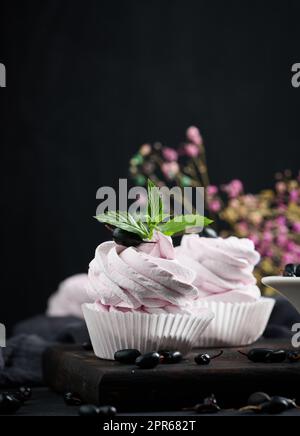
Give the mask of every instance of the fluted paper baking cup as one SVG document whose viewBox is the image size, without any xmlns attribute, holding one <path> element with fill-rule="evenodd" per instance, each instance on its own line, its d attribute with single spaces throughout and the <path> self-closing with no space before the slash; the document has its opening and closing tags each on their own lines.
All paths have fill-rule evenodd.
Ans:
<svg viewBox="0 0 300 436">
<path fill-rule="evenodd" d="M 215 347 L 238 346 L 243 346 L 251 344 L 257 341 L 262 335 L 266 327 L 275 304 L 275 300 L 270 298 L 262 298 L 257 301 L 249 303 L 229 303 L 213 301 L 207 301 L 199 302 L 199 307 L 203 308 L 207 308 L 215 314 L 215 317 L 208 327 L 198 338 L 196 342 L 196 346 L 201 347 Z"/>
<path fill-rule="evenodd" d="M 94 304 L 84 304 L 82 307 L 85 319 L 94 351 L 97 357 L 109 360 L 113 360 L 116 351 L 124 349 L 138 349 L 142 354 L 161 349 L 179 350 L 184 356 L 190 351 L 214 318 L 213 312 L 207 308 L 200 309 L 198 315 L 176 314 L 151 314 L 131 312 L 124 313 L 118 312 L 105 312 L 98 310 Z"/>
</svg>

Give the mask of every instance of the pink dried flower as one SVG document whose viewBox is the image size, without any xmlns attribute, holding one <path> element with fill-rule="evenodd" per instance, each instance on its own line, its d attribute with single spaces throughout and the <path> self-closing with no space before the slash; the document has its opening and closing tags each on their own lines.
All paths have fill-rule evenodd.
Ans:
<svg viewBox="0 0 300 436">
<path fill-rule="evenodd" d="M 299 234 L 300 234 L 300 222 L 295 222 L 293 225 L 293 231 Z"/>
<path fill-rule="evenodd" d="M 146 156 L 147 156 L 151 153 L 152 149 L 151 145 L 149 144 L 145 144 L 141 146 L 140 150 L 140 154 L 145 157 Z"/>
<path fill-rule="evenodd" d="M 198 146 L 203 144 L 203 140 L 199 130 L 197 127 L 193 126 L 189 127 L 186 133 L 186 135 L 189 141 L 191 141 L 193 144 L 198 145 Z"/>
<path fill-rule="evenodd" d="M 189 157 L 192 158 L 196 158 L 198 157 L 200 153 L 200 149 L 199 146 L 192 143 L 191 143 L 184 145 L 184 154 Z"/>
<path fill-rule="evenodd" d="M 247 236 L 249 232 L 249 227 L 247 222 L 241 222 L 236 225 L 236 227 L 237 229 L 240 234 L 240 235 L 244 236 Z"/>
<path fill-rule="evenodd" d="M 243 191 L 243 185 L 241 181 L 237 179 L 236 180 L 232 180 L 229 184 L 225 185 L 223 185 L 223 191 L 227 193 L 230 198 L 235 198 L 239 196 Z"/>
<path fill-rule="evenodd" d="M 297 202 L 299 198 L 299 191 L 295 189 L 291 191 L 290 194 L 290 201 L 293 202 L 297 203 Z"/>
<path fill-rule="evenodd" d="M 179 172 L 180 170 L 180 168 L 177 162 L 172 162 L 166 163 L 166 162 L 162 165 L 161 169 L 165 177 L 170 180 L 174 180 L 174 179 Z"/>
<path fill-rule="evenodd" d="M 211 185 L 207 187 L 206 191 L 208 196 L 213 196 L 217 194 L 218 192 L 218 187 L 213 185 Z"/>
<path fill-rule="evenodd" d="M 297 263 L 297 262 L 294 255 L 290 253 L 285 253 L 282 258 L 282 264 L 283 266 L 288 264 Z"/>
<path fill-rule="evenodd" d="M 221 203 L 220 201 L 216 199 L 216 200 L 211 201 L 209 204 L 209 210 L 214 213 L 218 213 L 221 209 Z"/>
<path fill-rule="evenodd" d="M 164 148 L 163 147 L 162 154 L 164 158 L 164 159 L 170 162 L 177 161 L 178 159 L 178 155 L 177 151 L 172 148 L 168 147 Z"/>
<path fill-rule="evenodd" d="M 280 234 L 282 235 L 278 235 L 277 239 L 277 243 L 279 247 L 285 249 L 288 243 L 288 239 L 286 235 Z"/>
<path fill-rule="evenodd" d="M 254 244 L 256 247 L 259 244 L 260 240 L 258 235 L 253 233 L 251 234 L 249 234 L 248 237 Z"/>
<path fill-rule="evenodd" d="M 285 226 L 286 226 L 286 217 L 284 216 L 279 216 L 276 220 L 276 222 L 280 227 Z"/>
<path fill-rule="evenodd" d="M 277 185 L 275 186 L 278 193 L 282 194 L 286 192 L 286 184 L 283 182 L 279 182 L 275 184 Z"/>
<path fill-rule="evenodd" d="M 273 234 L 271 232 L 267 231 L 265 232 L 264 232 L 263 236 L 263 240 L 264 242 L 269 243 L 273 241 Z"/>
</svg>

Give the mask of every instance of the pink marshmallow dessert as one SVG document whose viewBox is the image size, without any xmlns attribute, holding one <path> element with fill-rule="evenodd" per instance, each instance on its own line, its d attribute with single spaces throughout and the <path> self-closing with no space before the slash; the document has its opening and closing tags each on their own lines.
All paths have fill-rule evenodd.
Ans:
<svg viewBox="0 0 300 436">
<path fill-rule="evenodd" d="M 176 257 L 180 264 L 193 270 L 196 275 L 193 284 L 198 290 L 197 308 L 207 308 L 214 312 L 215 318 L 203 334 L 198 338 L 197 346 L 208 347 L 242 346 L 252 344 L 262 336 L 271 314 L 275 303 L 273 299 L 262 297 L 253 274 L 254 267 L 260 261 L 260 255 L 255 249 L 252 241 L 248 239 L 241 239 L 234 237 L 224 238 L 206 238 L 195 235 L 187 235 L 182 238 L 181 246 L 176 248 Z"/>
<path fill-rule="evenodd" d="M 195 278 L 195 273 L 190 269 L 180 264 L 175 258 L 175 251 L 171 238 L 166 236 L 159 232 L 155 232 L 151 243 L 143 243 L 137 247 L 127 247 L 111 242 L 105 242 L 96 249 L 95 257 L 90 264 L 89 273 L 89 285 L 88 294 L 96 303 L 83 305 L 83 311 L 95 354 L 102 359 L 113 359 L 115 351 L 123 349 L 137 349 L 142 353 L 163 349 L 179 350 L 184 354 L 188 353 L 208 326 L 214 316 L 211 310 L 207 308 L 196 307 L 195 302 L 198 298 L 198 290 L 192 283 Z"/>
</svg>

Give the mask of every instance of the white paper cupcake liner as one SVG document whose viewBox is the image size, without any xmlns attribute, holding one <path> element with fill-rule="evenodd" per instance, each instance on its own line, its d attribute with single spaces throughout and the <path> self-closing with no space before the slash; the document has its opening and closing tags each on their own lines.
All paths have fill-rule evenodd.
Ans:
<svg viewBox="0 0 300 436">
<path fill-rule="evenodd" d="M 209 308 L 215 315 L 215 317 L 208 327 L 196 341 L 196 346 L 205 348 L 214 347 L 244 346 L 249 345 L 257 341 L 262 335 L 266 327 L 275 304 L 275 300 L 270 298 L 262 298 L 256 302 L 246 303 L 229 303 L 213 301 L 204 301 L 199 303 L 199 308 Z"/>
<path fill-rule="evenodd" d="M 124 349 L 138 349 L 142 354 L 161 349 L 165 349 L 178 350 L 184 355 L 190 351 L 214 318 L 213 312 L 207 309 L 201 309 L 197 315 L 177 314 L 157 314 L 109 312 L 98 311 L 94 304 L 84 304 L 82 307 L 85 319 L 94 351 L 97 357 L 104 359 L 113 360 L 116 351 Z"/>
</svg>

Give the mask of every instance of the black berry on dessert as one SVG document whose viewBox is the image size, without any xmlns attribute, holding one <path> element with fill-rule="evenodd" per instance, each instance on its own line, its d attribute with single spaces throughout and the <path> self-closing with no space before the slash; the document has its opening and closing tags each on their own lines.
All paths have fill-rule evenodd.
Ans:
<svg viewBox="0 0 300 436">
<path fill-rule="evenodd" d="M 210 227 L 206 227 L 208 228 L 204 228 L 204 229 L 201 236 L 208 238 L 218 238 L 218 235 L 214 229 Z"/>
<path fill-rule="evenodd" d="M 133 246 L 131 247 L 136 247 L 143 243 L 143 241 L 140 236 L 134 233 L 128 232 L 119 228 L 115 228 L 113 231 L 113 240 L 114 240 L 116 244 L 128 247 Z"/>
</svg>

